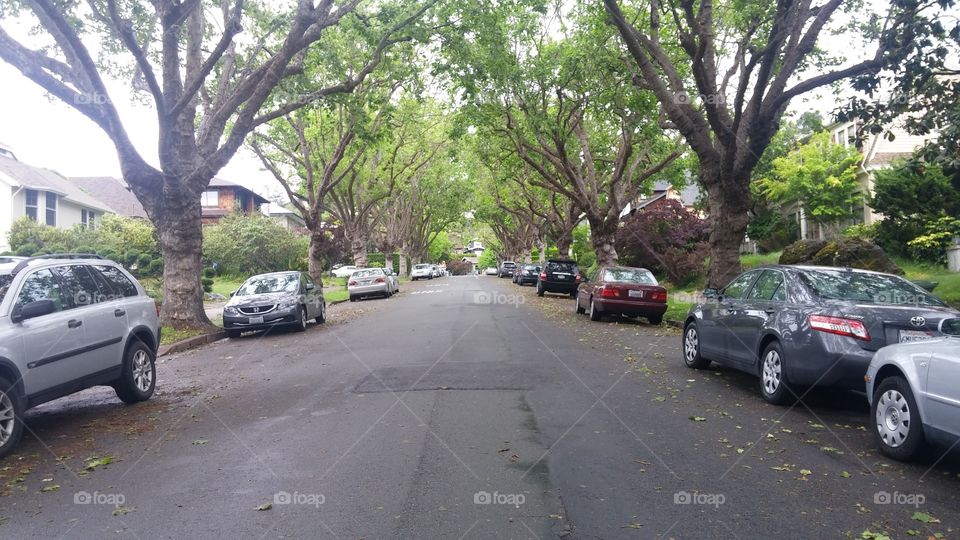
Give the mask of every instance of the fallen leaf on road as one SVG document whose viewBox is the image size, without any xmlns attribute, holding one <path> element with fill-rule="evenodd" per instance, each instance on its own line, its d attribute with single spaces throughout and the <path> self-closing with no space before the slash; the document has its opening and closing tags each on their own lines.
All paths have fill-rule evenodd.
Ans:
<svg viewBox="0 0 960 540">
<path fill-rule="evenodd" d="M 642 528 L 643 525 L 639 523 L 635 522 L 624 525 L 623 524 L 620 528 L 638 529 Z"/>
<path fill-rule="evenodd" d="M 695 416 L 691 416 L 690 415 L 689 420 L 696 422 L 705 422 L 707 419 L 705 417 Z"/>
<path fill-rule="evenodd" d="M 841 477 L 845 478 L 849 478 L 851 477 L 850 473 L 846 471 L 842 471 L 840 474 Z"/>
<path fill-rule="evenodd" d="M 204 445 L 208 443 L 208 440 L 206 439 L 197 439 L 192 442 L 193 445 Z"/>
<path fill-rule="evenodd" d="M 916 512 L 912 515 L 912 519 L 920 522 L 927 523 L 940 523 L 939 519 L 934 517 L 929 514 L 922 512 Z"/>
<path fill-rule="evenodd" d="M 113 516 L 117 516 L 124 515 L 130 512 L 135 508 L 132 507 L 119 506 L 113 510 L 112 514 Z"/>
<path fill-rule="evenodd" d="M 267 511 L 272 509 L 272 503 L 265 503 L 254 507 L 254 510 L 259 511 Z"/>
<path fill-rule="evenodd" d="M 41 493 L 54 491 L 58 491 L 60 489 L 60 485 L 56 484 L 53 485 L 47 486 L 46 486 L 40 489 Z"/>
</svg>

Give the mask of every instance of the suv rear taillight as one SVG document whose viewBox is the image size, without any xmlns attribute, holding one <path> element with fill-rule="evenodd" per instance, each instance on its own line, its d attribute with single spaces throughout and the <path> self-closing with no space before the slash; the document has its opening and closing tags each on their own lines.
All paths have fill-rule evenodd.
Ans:
<svg viewBox="0 0 960 540">
<path fill-rule="evenodd" d="M 870 341 L 871 337 L 863 322 L 855 319 L 842 318 L 823 315 L 809 315 L 810 328 L 828 333 L 850 337 L 866 341 Z"/>
<path fill-rule="evenodd" d="M 605 285 L 601 288 L 600 295 L 603 298 L 615 298 L 620 296 L 620 289 L 612 287 L 608 285 Z"/>
<path fill-rule="evenodd" d="M 577 284 L 581 283 L 582 279 L 582 277 L 579 273 L 575 276 L 575 280 Z"/>
<path fill-rule="evenodd" d="M 545 271 L 542 271 L 539 275 L 539 279 L 544 280 L 548 279 L 547 278 L 547 275 Z"/>
</svg>

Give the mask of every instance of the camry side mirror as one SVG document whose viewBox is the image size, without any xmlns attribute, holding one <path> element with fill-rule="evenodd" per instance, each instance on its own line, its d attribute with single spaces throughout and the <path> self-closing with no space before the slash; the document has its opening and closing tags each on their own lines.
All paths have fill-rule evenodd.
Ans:
<svg viewBox="0 0 960 540">
<path fill-rule="evenodd" d="M 706 288 L 703 293 L 704 297 L 708 299 L 716 299 L 720 296 L 719 291 L 715 288 Z"/>
<path fill-rule="evenodd" d="M 952 336 L 960 336 L 960 318 L 948 318 L 940 321 L 938 329 L 941 334 Z"/>
</svg>

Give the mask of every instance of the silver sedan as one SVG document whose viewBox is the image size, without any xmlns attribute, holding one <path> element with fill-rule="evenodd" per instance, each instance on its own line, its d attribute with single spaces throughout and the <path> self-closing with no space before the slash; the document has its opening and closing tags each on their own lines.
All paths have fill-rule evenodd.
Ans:
<svg viewBox="0 0 960 540">
<path fill-rule="evenodd" d="M 955 444 L 960 437 L 960 317 L 941 320 L 939 327 L 940 337 L 928 340 L 892 345 L 879 350 L 872 360 L 865 376 L 867 397 L 870 401 L 875 437 L 882 453 L 895 459 L 906 460 L 914 456 L 926 441 L 949 446 Z"/>
<path fill-rule="evenodd" d="M 379 296 L 388 297 L 393 295 L 398 289 L 395 281 L 382 268 L 367 268 L 358 270 L 349 275 L 347 287 L 350 301 L 355 301 L 366 296 Z"/>
</svg>

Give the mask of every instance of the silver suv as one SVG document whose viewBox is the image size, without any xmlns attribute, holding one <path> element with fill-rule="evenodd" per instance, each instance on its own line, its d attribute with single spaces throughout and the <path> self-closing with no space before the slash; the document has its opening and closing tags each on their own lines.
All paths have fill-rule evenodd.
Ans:
<svg viewBox="0 0 960 540">
<path fill-rule="evenodd" d="M 160 338 L 160 324 L 156 305 L 137 281 L 117 263 L 92 256 L 50 255 L 0 265 L 0 458 L 11 450 L 22 434 L 24 411 L 43 403 L 97 385 L 111 385 L 123 402 L 133 403 L 149 399 L 155 388 L 155 357 Z"/>
</svg>

